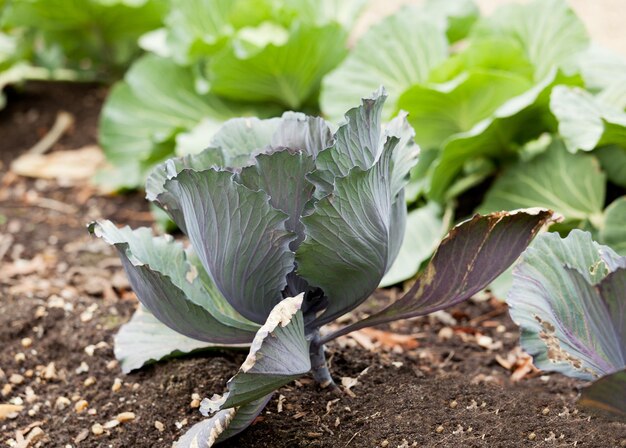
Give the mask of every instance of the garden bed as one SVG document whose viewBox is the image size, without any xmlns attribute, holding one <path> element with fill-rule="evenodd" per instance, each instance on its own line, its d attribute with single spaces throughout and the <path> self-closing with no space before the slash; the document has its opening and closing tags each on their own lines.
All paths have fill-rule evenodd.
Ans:
<svg viewBox="0 0 626 448">
<path fill-rule="evenodd" d="M 216 352 L 160 363 L 125 377 L 113 359 L 113 334 L 130 317 L 137 304 L 113 249 L 86 234 L 85 223 L 103 217 L 134 226 L 152 224 L 147 205 L 140 194 L 112 197 L 101 196 L 87 184 L 62 187 L 53 181 L 24 179 L 9 172 L 9 162 L 37 142 L 51 126 L 59 110 L 69 111 L 77 121 L 52 150 L 76 149 L 96 142 L 97 117 L 106 91 L 90 85 L 34 84 L 21 94 L 12 94 L 7 108 L 0 112 L 0 149 L 2 181 L 0 193 L 0 402 L 21 405 L 24 409 L 0 422 L 0 445 L 7 446 L 22 435 L 27 439 L 39 427 L 42 447 L 155 447 L 168 446 L 201 418 L 192 394 L 204 397 L 223 392 L 225 383 L 240 365 L 246 353 Z M 380 332 L 363 330 L 329 344 L 332 376 L 353 387 L 341 396 L 322 390 L 307 377 L 280 389 L 255 423 L 240 436 L 223 443 L 224 447 L 469 447 L 554 446 L 605 447 L 626 446 L 626 426 L 578 411 L 574 405 L 581 383 L 559 375 L 543 375 L 532 370 L 518 348 L 518 332 L 502 303 L 487 297 L 449 310 L 448 314 L 411 320 L 380 328 Z M 371 301 L 370 310 L 392 299 L 396 290 L 382 291 Z M 134 412 L 134 418 L 109 429 L 107 423 L 123 412 Z M 94 434 L 93 425 L 103 424 L 103 434 Z"/>
</svg>

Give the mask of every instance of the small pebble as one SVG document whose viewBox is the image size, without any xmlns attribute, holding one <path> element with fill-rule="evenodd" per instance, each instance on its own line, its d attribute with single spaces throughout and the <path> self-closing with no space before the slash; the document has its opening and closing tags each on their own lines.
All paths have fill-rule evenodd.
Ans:
<svg viewBox="0 0 626 448">
<path fill-rule="evenodd" d="M 436 430 L 437 433 L 442 433 L 444 429 L 444 427 L 440 425 L 440 426 L 437 427 Z"/>
<path fill-rule="evenodd" d="M 449 406 L 454 409 L 455 408 L 459 405 L 458 404 L 456 400 L 452 400 L 454 401 L 451 401 Z"/>
<path fill-rule="evenodd" d="M 56 367 L 54 362 L 50 362 L 44 369 L 42 373 L 43 378 L 47 380 L 53 380 L 57 378 Z"/>
<path fill-rule="evenodd" d="M 87 345 L 84 350 L 87 355 L 89 356 L 93 356 L 95 352 L 96 346 L 94 345 Z"/>
<path fill-rule="evenodd" d="M 35 318 L 40 318 L 44 317 L 47 313 L 46 308 L 43 306 L 38 306 L 36 310 L 35 311 Z"/>
<path fill-rule="evenodd" d="M 120 423 L 118 420 L 114 419 L 109 421 L 104 424 L 104 428 L 109 429 L 111 429 L 119 425 Z"/>
<path fill-rule="evenodd" d="M 478 405 L 476 401 L 472 399 L 472 400 L 469 406 L 466 407 L 466 409 L 471 410 L 478 409 Z"/>
<path fill-rule="evenodd" d="M 112 370 L 116 368 L 118 365 L 118 361 L 116 360 L 112 360 L 107 363 L 106 367 L 108 370 Z"/>
<path fill-rule="evenodd" d="M 121 423 L 134 420 L 136 417 L 135 413 L 131 412 L 123 412 L 119 414 L 118 414 L 115 419 Z"/>
<path fill-rule="evenodd" d="M 77 444 L 85 440 L 89 435 L 89 431 L 88 429 L 84 429 L 75 437 L 74 442 L 76 444 Z"/>
<path fill-rule="evenodd" d="M 97 410 L 95 408 L 91 408 L 89 409 L 88 409 L 87 413 L 92 416 L 97 414 Z"/>
<path fill-rule="evenodd" d="M 442 340 L 447 340 L 451 339 L 454 335 L 454 332 L 452 328 L 448 327 L 442 327 L 438 334 L 438 338 Z"/>
<path fill-rule="evenodd" d="M 32 339 L 28 337 L 21 339 L 21 345 L 25 348 L 27 348 L 31 346 L 33 341 L 32 340 Z"/>
<path fill-rule="evenodd" d="M 23 383 L 24 381 L 24 376 L 23 376 L 19 374 L 13 374 L 9 377 L 9 381 L 10 383 L 18 385 Z"/>
<path fill-rule="evenodd" d="M 92 320 L 94 316 L 94 312 L 98 309 L 98 305 L 94 303 L 94 304 L 91 305 L 79 315 L 82 322 L 88 322 Z M 100 292 L 98 291 L 92 291 L 95 292 Z"/>
<path fill-rule="evenodd" d="M 385 439 L 385 440 L 382 441 L 380 445 L 383 448 L 385 448 L 389 446 L 389 441 Z"/>
<path fill-rule="evenodd" d="M 200 406 L 200 402 L 201 398 L 198 393 L 193 393 L 191 397 L 192 399 L 190 406 L 192 408 L 199 408 Z"/>
<path fill-rule="evenodd" d="M 15 354 L 14 359 L 16 363 L 20 363 L 25 361 L 26 359 L 26 358 L 25 354 L 20 352 L 20 353 Z"/>
<path fill-rule="evenodd" d="M 91 428 L 91 432 L 95 435 L 100 435 L 104 433 L 104 429 L 102 425 L 98 423 L 95 423 Z"/>
<path fill-rule="evenodd" d="M 121 389 L 122 385 L 122 383 L 121 379 L 117 378 L 115 378 L 111 389 L 113 392 L 117 392 Z"/>
<path fill-rule="evenodd" d="M 80 374 L 85 373 L 89 371 L 89 367 L 87 363 L 83 361 L 78 368 L 76 368 L 75 372 L 76 374 Z"/>
<path fill-rule="evenodd" d="M 69 399 L 63 396 L 61 396 L 56 399 L 55 404 L 55 408 L 59 410 L 62 410 L 66 408 L 71 402 Z"/>
<path fill-rule="evenodd" d="M 492 347 L 494 342 L 493 343 L 493 339 L 489 336 L 485 335 L 479 335 L 476 340 L 478 345 L 484 348 L 488 349 Z"/>
<path fill-rule="evenodd" d="M 537 435 L 533 432 L 528 435 L 528 439 L 532 441 L 533 440 L 535 440 L 536 436 Z"/>
<path fill-rule="evenodd" d="M 155 429 L 156 428 L 159 432 L 163 432 L 165 428 L 163 423 L 157 420 L 157 421 L 154 422 Z"/>
<path fill-rule="evenodd" d="M 85 400 L 84 399 L 77 401 L 75 404 L 75 411 L 79 413 L 83 411 L 88 407 L 88 402 Z"/>
<path fill-rule="evenodd" d="M 5 384 L 0 392 L 0 394 L 4 397 L 8 396 L 11 392 L 12 390 L 12 386 L 9 384 Z"/>
<path fill-rule="evenodd" d="M 31 369 L 29 369 L 24 372 L 24 376 L 28 378 L 32 378 L 34 375 L 34 371 Z"/>
<path fill-rule="evenodd" d="M 549 414 L 550 413 L 550 409 L 547 407 L 543 409 L 542 412 L 542 413 L 544 416 Z"/>
<path fill-rule="evenodd" d="M 32 403 L 37 400 L 38 397 L 37 396 L 34 392 L 33 388 L 29 386 L 25 388 L 26 398 L 26 402 L 31 403 Z"/>
<path fill-rule="evenodd" d="M 96 382 L 96 378 L 92 376 L 89 376 L 84 382 L 84 386 L 87 387 L 94 385 Z"/>
</svg>

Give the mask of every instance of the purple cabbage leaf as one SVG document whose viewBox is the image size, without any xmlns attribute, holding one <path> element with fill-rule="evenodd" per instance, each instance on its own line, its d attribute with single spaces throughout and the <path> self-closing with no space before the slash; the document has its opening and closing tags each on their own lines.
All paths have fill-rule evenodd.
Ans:
<svg viewBox="0 0 626 448">
<path fill-rule="evenodd" d="M 578 405 L 597 413 L 601 413 L 610 417 L 616 417 L 622 421 L 626 420 L 626 399 L 624 399 L 624 391 L 626 391 L 626 368 L 605 376 L 583 389 Z"/>
<path fill-rule="evenodd" d="M 619 255 L 607 246 L 603 246 L 593 241 L 590 233 L 574 229 L 565 239 L 554 233 L 543 234 L 526 250 L 513 272 L 513 285 L 507 298 L 512 318 L 521 328 L 521 345 L 533 358 L 536 366 L 547 371 L 555 371 L 574 378 L 599 381 L 583 392 L 583 402 L 598 403 L 605 402 L 605 406 L 624 409 L 626 397 L 623 393 L 614 398 L 602 391 L 624 379 L 618 374 L 614 380 L 607 380 L 607 376 L 616 374 L 626 368 L 626 257 Z"/>
<path fill-rule="evenodd" d="M 167 161 L 156 167 L 146 182 L 147 198 L 165 211 L 188 237 L 188 247 L 168 236 L 154 237 L 149 229 L 118 228 L 108 220 L 90 224 L 90 231 L 116 247 L 136 295 L 143 306 L 168 329 L 207 345 L 197 346 L 185 338 L 179 351 L 167 343 L 157 352 L 120 336 L 115 352 L 127 358 L 126 370 L 174 353 L 213 347 L 250 345 L 250 353 L 237 374 L 228 382 L 226 394 L 203 402 L 202 411 L 209 418 L 195 426 L 177 442 L 180 448 L 202 443 L 210 446 L 244 429 L 262 409 L 276 389 L 309 372 L 322 387 L 336 387 L 325 360 L 324 343 L 358 328 L 426 314 L 457 304 L 487 286 L 517 259 L 537 233 L 552 220 L 552 212 L 536 209 L 478 215 L 450 230 L 416 284 L 401 299 L 365 320 L 329 334 L 322 326 L 351 311 L 371 296 L 392 265 L 402 247 L 407 215 L 404 191 L 410 169 L 416 164 L 419 151 L 404 113 L 385 126 L 380 119 L 386 93 L 381 89 L 345 114 L 345 121 L 336 129 L 324 120 L 291 112 L 274 119 L 241 118 L 228 121 L 201 153 Z M 141 319 L 134 319 L 123 327 L 119 335 L 141 331 Z"/>
</svg>

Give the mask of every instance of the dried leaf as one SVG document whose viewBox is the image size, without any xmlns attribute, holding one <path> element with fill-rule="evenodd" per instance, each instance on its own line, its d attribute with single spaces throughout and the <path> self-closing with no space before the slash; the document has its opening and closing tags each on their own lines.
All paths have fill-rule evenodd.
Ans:
<svg viewBox="0 0 626 448">
<path fill-rule="evenodd" d="M 65 183 L 71 183 L 77 181 L 89 179 L 94 176 L 98 168 L 102 166 L 104 162 L 104 156 L 100 148 L 94 145 L 90 145 L 79 149 L 73 150 L 57 151 L 46 155 L 26 153 L 21 156 L 12 162 L 11 167 L 11 171 L 22 176 L 47 179 L 55 179 Z"/>
<path fill-rule="evenodd" d="M 0 421 L 10 417 L 12 414 L 19 413 L 23 408 L 24 407 L 20 405 L 6 404 L 0 404 Z"/>
<path fill-rule="evenodd" d="M 411 335 L 406 335 L 389 332 L 372 328 L 365 328 L 358 331 L 368 336 L 373 340 L 377 342 L 383 347 L 391 349 L 398 346 L 406 350 L 416 349 L 419 345 L 419 342 Z"/>
<path fill-rule="evenodd" d="M 5 280 L 14 277 L 27 275 L 35 273 L 43 273 L 47 267 L 43 255 L 39 254 L 29 260 L 19 259 L 14 261 L 13 263 L 4 264 L 0 278 L 5 279 Z"/>
</svg>

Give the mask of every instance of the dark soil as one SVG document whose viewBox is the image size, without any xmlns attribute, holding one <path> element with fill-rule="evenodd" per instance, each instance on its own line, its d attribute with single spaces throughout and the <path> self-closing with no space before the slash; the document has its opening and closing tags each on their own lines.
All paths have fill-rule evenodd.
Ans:
<svg viewBox="0 0 626 448">
<path fill-rule="evenodd" d="M 137 304 L 113 251 L 101 241 L 89 238 L 84 223 L 102 216 L 135 226 L 151 224 L 147 205 L 138 194 L 122 197 L 102 197 L 88 184 L 62 188 L 52 181 L 22 179 L 7 171 L 10 161 L 37 141 L 53 122 L 58 109 L 74 113 L 77 125 L 52 150 L 77 148 L 95 142 L 97 119 L 104 91 L 96 86 L 37 85 L 9 98 L 9 106 L 0 113 L 0 152 L 3 176 L 0 197 L 0 402 L 21 405 L 24 409 L 0 422 L 0 445 L 11 446 L 38 426 L 45 435 L 28 446 L 71 447 L 167 447 L 202 416 L 192 405 L 192 393 L 204 397 L 223 392 L 225 383 L 241 364 L 245 353 L 219 352 L 163 362 L 124 377 L 114 360 L 112 336 L 132 313 Z M 339 339 L 328 346 L 334 378 L 358 378 L 358 383 L 341 397 L 319 389 L 308 376 L 279 390 L 263 413 L 247 431 L 222 445 L 226 447 L 508 447 L 529 446 L 626 447 L 626 425 L 586 414 L 574 405 L 581 383 L 559 375 L 543 375 L 533 370 L 517 347 L 517 331 L 503 305 L 493 299 L 465 304 L 439 317 L 426 317 Z M 136 418 L 96 435 L 90 430 L 96 422 L 103 425 L 122 412 L 133 412 Z M 365 308 L 376 307 L 393 298 L 394 290 L 379 293 Z M 49 207 L 49 202 L 32 199 L 49 198 L 70 208 Z M 117 377 L 122 387 L 114 386 Z"/>
</svg>

